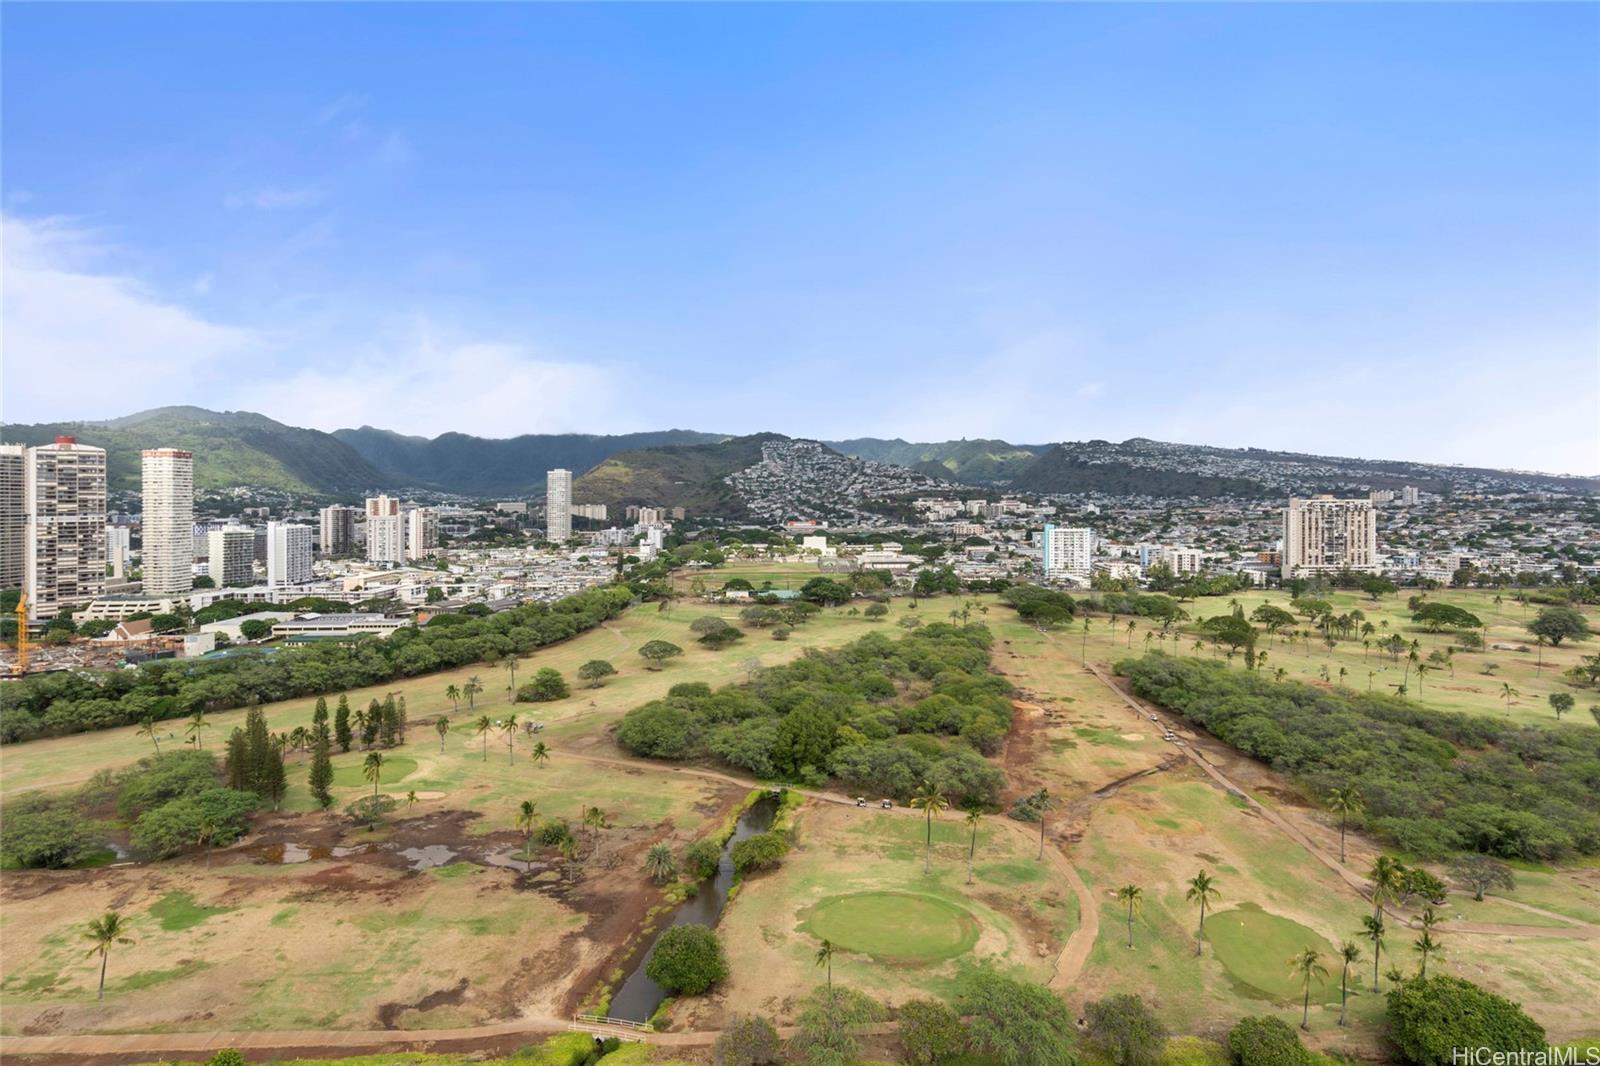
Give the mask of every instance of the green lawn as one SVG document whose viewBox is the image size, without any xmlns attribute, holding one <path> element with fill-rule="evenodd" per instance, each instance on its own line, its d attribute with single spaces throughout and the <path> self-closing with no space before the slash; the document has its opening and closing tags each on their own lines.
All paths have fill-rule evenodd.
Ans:
<svg viewBox="0 0 1600 1066">
<path fill-rule="evenodd" d="M 843 950 L 863 953 L 878 959 L 928 962 L 951 958 L 966 953 L 978 941 L 979 925 L 968 911 L 945 899 L 908 893 L 879 891 L 830 896 L 813 907 L 803 927 L 819 940 L 827 940 Z"/>
<path fill-rule="evenodd" d="M 1292 974 L 1289 965 L 1290 958 L 1308 948 L 1319 951 L 1325 966 L 1333 961 L 1336 952 L 1326 939 L 1300 923 L 1265 911 L 1254 903 L 1244 902 L 1232 908 L 1208 916 L 1205 939 L 1232 979 L 1246 995 L 1258 995 L 1278 1001 L 1298 999 L 1302 992 L 1299 979 Z M 1313 999 L 1327 999 L 1327 981 L 1315 980 L 1312 989 Z M 1336 980 L 1331 991 L 1337 994 Z"/>
<path fill-rule="evenodd" d="M 365 754 L 357 750 L 333 759 L 334 767 L 333 785 L 342 787 L 371 786 L 372 782 L 365 776 Z M 381 767 L 379 785 L 388 785 L 397 783 L 416 771 L 418 764 L 415 758 L 401 755 L 385 754 Z"/>
</svg>

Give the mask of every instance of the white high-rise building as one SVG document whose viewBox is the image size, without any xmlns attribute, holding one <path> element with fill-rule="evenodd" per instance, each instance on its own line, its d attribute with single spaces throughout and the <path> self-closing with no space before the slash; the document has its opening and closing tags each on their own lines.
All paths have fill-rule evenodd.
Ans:
<svg viewBox="0 0 1600 1066">
<path fill-rule="evenodd" d="M 106 542 L 107 564 L 110 572 L 109 577 L 120 582 L 128 577 L 131 549 L 131 530 L 128 526 L 108 525 L 106 529 Z"/>
<path fill-rule="evenodd" d="M 1045 525 L 1042 541 L 1043 549 L 1043 568 L 1046 577 L 1058 577 L 1066 575 L 1088 576 L 1092 571 L 1094 548 L 1094 537 L 1092 529 L 1060 526 L 1050 523 Z"/>
<path fill-rule="evenodd" d="M 399 564 L 405 561 L 405 531 L 399 501 L 384 495 L 366 499 L 366 542 L 367 558 L 369 562 Z"/>
<path fill-rule="evenodd" d="M 78 444 L 72 436 L 59 436 L 53 444 L 29 448 L 24 463 L 24 510 L 25 520 L 23 585 L 27 595 L 30 621 L 53 618 L 64 608 L 82 606 L 103 593 L 105 584 L 106 454 L 103 448 Z"/>
<path fill-rule="evenodd" d="M 144 594 L 161 596 L 187 593 L 193 586 L 194 463 L 192 452 L 176 449 L 144 449 L 142 456 L 142 488 L 143 498 L 141 563 Z"/>
<path fill-rule="evenodd" d="M 1376 510 L 1369 499 L 1341 499 L 1323 495 L 1307 499 L 1291 498 L 1284 513 L 1282 575 L 1288 577 L 1344 571 L 1376 572 L 1380 569 L 1376 531 Z"/>
<path fill-rule="evenodd" d="M 247 586 L 254 582 L 254 555 L 255 533 L 251 528 L 240 526 L 229 526 L 208 532 L 208 575 L 218 588 Z"/>
<path fill-rule="evenodd" d="M 320 536 L 319 547 L 321 554 L 326 557 L 348 554 L 355 545 L 356 518 L 361 513 L 361 509 L 345 505 L 332 505 L 321 509 L 319 513 Z"/>
<path fill-rule="evenodd" d="M 544 538 L 558 545 L 573 535 L 573 471 L 549 471 L 544 477 Z"/>
<path fill-rule="evenodd" d="M 15 589 L 21 587 L 23 580 L 26 522 L 24 469 L 27 459 L 27 448 L 19 444 L 0 444 L 0 589 Z"/>
<path fill-rule="evenodd" d="M 546 540 L 557 543 L 565 542 L 571 535 L 572 473 L 565 469 L 554 469 L 547 472 L 546 529 Z"/>
<path fill-rule="evenodd" d="M 313 540 L 311 526 L 274 521 L 267 524 L 267 573 L 268 585 L 273 587 L 303 584 L 313 580 Z"/>
<path fill-rule="evenodd" d="M 439 521 L 439 512 L 436 508 L 419 507 L 406 511 L 406 558 L 413 561 L 429 558 L 438 547 Z"/>
</svg>

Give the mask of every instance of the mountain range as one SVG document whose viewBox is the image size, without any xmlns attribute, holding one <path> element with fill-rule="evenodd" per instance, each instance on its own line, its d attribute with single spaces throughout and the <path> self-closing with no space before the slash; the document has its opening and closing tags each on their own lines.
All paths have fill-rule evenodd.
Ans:
<svg viewBox="0 0 1600 1066">
<path fill-rule="evenodd" d="M 3 426 L 0 437 L 9 442 L 40 445 L 63 433 L 106 448 L 112 490 L 138 490 L 141 448 L 176 447 L 195 451 L 197 489 L 212 490 L 248 485 L 319 496 L 351 498 L 370 491 L 429 490 L 481 497 L 527 497 L 542 494 L 547 469 L 572 469 L 578 502 L 682 505 L 696 513 L 738 516 L 742 506 L 726 477 L 761 460 L 763 442 L 789 439 L 775 433 L 740 436 L 677 429 L 620 435 L 534 434 L 498 440 L 451 432 L 429 439 L 366 426 L 329 433 L 290 426 L 253 412 L 212 412 L 198 407 L 164 407 L 112 420 Z M 1600 479 L 1386 460 L 1363 460 L 1258 449 L 1231 449 L 1142 439 L 1026 444 L 984 439 L 916 443 L 898 439 L 858 438 L 819 443 L 845 456 L 901 466 L 948 481 L 1034 493 L 1094 492 L 1103 494 L 1209 498 L 1223 495 L 1270 498 L 1288 494 L 1417 486 L 1425 491 L 1510 489 L 1600 493 Z"/>
</svg>

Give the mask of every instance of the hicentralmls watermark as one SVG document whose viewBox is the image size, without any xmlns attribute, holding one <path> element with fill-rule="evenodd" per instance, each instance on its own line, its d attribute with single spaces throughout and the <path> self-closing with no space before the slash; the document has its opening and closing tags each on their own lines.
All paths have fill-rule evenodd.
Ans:
<svg viewBox="0 0 1600 1066">
<path fill-rule="evenodd" d="M 1600 1044 L 1582 1049 L 1575 1046 L 1551 1047 L 1536 1049 L 1503 1050 L 1486 1047 L 1453 1048 L 1451 1052 L 1451 1066 L 1600 1066 Z"/>
</svg>

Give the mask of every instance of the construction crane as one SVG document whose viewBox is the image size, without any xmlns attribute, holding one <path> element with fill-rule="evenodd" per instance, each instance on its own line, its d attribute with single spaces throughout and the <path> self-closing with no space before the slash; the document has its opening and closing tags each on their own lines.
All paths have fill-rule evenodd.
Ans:
<svg viewBox="0 0 1600 1066">
<path fill-rule="evenodd" d="M 17 672 L 19 676 L 26 673 L 28 662 L 28 608 L 26 591 L 24 590 L 19 597 L 15 611 L 17 618 Z"/>
</svg>

